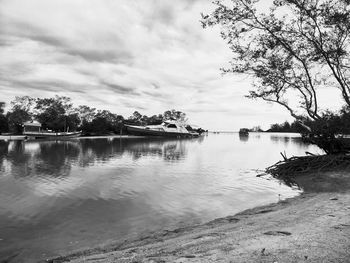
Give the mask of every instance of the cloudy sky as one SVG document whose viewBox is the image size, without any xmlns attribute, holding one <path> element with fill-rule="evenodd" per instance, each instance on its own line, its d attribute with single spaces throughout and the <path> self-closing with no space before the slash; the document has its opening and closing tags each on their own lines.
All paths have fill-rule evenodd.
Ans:
<svg viewBox="0 0 350 263">
<path fill-rule="evenodd" d="M 227 65 L 231 53 L 219 34 L 219 29 L 203 29 L 199 21 L 201 12 L 206 13 L 214 8 L 210 0 L 31 0 L 0 0 L 0 101 L 10 102 L 15 96 L 29 95 L 35 97 L 47 97 L 57 94 L 71 97 L 75 105 L 84 104 L 101 109 L 107 109 L 127 117 L 135 110 L 147 115 L 157 114 L 172 108 L 186 112 L 190 122 L 209 129 L 222 130 L 237 130 L 241 127 L 261 125 L 266 129 L 270 124 L 292 119 L 282 108 L 265 103 L 244 98 L 250 87 L 250 80 L 243 76 L 221 75 L 220 68 Z"/>
</svg>

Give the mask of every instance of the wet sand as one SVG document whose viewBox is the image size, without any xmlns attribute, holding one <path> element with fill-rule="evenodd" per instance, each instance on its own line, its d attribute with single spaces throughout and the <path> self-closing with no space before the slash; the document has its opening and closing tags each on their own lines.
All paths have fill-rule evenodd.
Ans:
<svg viewBox="0 0 350 263">
<path fill-rule="evenodd" d="M 336 171 L 332 172 L 309 174 L 296 177 L 295 181 L 304 189 L 304 193 L 297 197 L 282 201 L 278 203 L 247 210 L 236 215 L 214 220 L 205 224 L 172 230 L 167 230 L 135 240 L 121 241 L 84 251 L 54 259 L 48 262 L 189 262 L 350 262 L 350 171 Z"/>
</svg>

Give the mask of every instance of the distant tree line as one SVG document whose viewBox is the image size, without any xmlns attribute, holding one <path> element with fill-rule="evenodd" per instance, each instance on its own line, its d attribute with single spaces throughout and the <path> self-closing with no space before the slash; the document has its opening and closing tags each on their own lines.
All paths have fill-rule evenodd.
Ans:
<svg viewBox="0 0 350 263">
<path fill-rule="evenodd" d="M 68 131 L 81 130 L 84 135 L 97 135 L 118 133 L 126 131 L 124 124 L 142 125 L 155 125 L 160 124 L 166 120 L 174 120 L 186 123 L 186 114 L 180 111 L 174 110 L 169 110 L 161 114 L 151 116 L 143 115 L 137 111 L 127 118 L 117 114 L 113 113 L 108 110 L 98 110 L 83 104 L 75 108 L 70 98 L 63 96 L 57 96 L 50 98 L 33 98 L 29 96 L 16 97 L 10 104 L 11 106 L 7 113 L 5 113 L 5 103 L 0 101 L 0 133 L 7 133 L 20 134 L 23 130 L 23 123 L 30 121 L 37 121 L 41 123 L 43 129 L 58 131 Z"/>
<path fill-rule="evenodd" d="M 338 112 L 333 112 L 327 111 L 322 114 L 322 118 L 319 120 L 306 119 L 304 123 L 309 127 L 311 127 L 317 137 L 326 134 L 345 134 L 350 135 L 350 107 L 345 106 Z M 287 122 L 280 124 L 272 124 L 266 132 L 295 132 L 300 133 L 303 135 L 309 132 L 299 121 L 295 121 L 291 123 Z"/>
<path fill-rule="evenodd" d="M 301 133 L 304 129 L 300 124 L 298 121 L 295 121 L 290 123 L 287 121 L 283 122 L 285 123 L 280 124 L 276 123 L 277 124 L 272 124 L 268 130 L 265 131 L 268 132 L 280 132 L 297 133 Z"/>
</svg>

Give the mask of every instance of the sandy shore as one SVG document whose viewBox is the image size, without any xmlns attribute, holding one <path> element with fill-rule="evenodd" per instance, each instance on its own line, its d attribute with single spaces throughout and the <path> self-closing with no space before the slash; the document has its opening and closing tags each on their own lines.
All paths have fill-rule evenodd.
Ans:
<svg viewBox="0 0 350 263">
<path fill-rule="evenodd" d="M 192 226 L 171 231 L 160 232 L 142 239 L 127 241 L 76 253 L 49 261 L 50 262 L 141 262 L 318 262 L 350 262 L 350 172 L 341 171 L 318 174 L 310 174 L 297 177 L 296 181 L 306 191 L 300 196 L 263 207 L 254 208 L 232 216 L 212 221 L 202 225 Z"/>
</svg>

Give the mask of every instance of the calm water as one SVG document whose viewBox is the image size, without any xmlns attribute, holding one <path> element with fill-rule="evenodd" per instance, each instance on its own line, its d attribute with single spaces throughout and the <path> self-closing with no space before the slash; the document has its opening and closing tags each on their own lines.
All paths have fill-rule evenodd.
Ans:
<svg viewBox="0 0 350 263">
<path fill-rule="evenodd" d="M 256 178 L 257 169 L 262 169 L 281 159 L 280 152 L 285 150 L 288 156 L 301 155 L 306 151 L 317 152 L 316 147 L 303 144 L 296 135 L 262 134 L 256 133 L 241 137 L 236 133 L 230 134 L 210 134 L 206 137 L 188 140 L 130 139 L 89 139 L 55 142 L 8 142 L 0 141 L 0 259 L 11 259 L 15 262 L 28 262 L 55 256 L 72 250 L 137 236 L 163 229 L 170 229 L 193 223 L 202 223 L 218 217 L 227 216 L 252 207 L 277 201 L 298 194 L 300 190 L 290 188 L 272 178 Z"/>
</svg>

